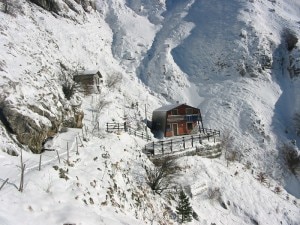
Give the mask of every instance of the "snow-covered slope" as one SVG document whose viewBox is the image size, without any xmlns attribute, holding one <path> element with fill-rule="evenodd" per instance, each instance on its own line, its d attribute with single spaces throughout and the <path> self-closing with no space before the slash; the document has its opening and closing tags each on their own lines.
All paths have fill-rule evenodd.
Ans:
<svg viewBox="0 0 300 225">
<path fill-rule="evenodd" d="M 106 122 L 128 122 L 133 126 L 141 128 L 146 114 L 149 120 L 152 110 L 166 103 L 180 101 L 200 108 L 204 118 L 204 126 L 231 133 L 234 138 L 234 147 L 243 154 L 241 161 L 227 165 L 223 158 L 210 160 L 192 156 L 179 159 L 182 172 L 177 184 L 190 191 L 191 203 L 200 220 L 190 224 L 299 224 L 300 186 L 299 178 L 288 172 L 280 154 L 280 145 L 295 140 L 298 147 L 300 124 L 296 124 L 294 118 L 300 114 L 300 44 L 288 45 L 291 37 L 300 38 L 300 3 L 296 0 L 278 0 L 274 1 L 240 0 L 227 1 L 217 0 L 188 0 L 184 1 L 168 0 L 149 1 L 145 0 L 96 0 L 96 10 L 84 7 L 73 0 L 57 0 L 59 13 L 46 11 L 28 0 L 11 1 L 6 14 L 4 3 L 0 2 L 0 125 L 0 188 L 6 177 L 10 180 L 0 191 L 0 224 L 65 224 L 175 224 L 176 191 L 160 195 L 154 194 L 145 181 L 144 167 L 152 164 L 141 151 L 146 142 L 127 133 L 109 134 L 105 132 Z M 83 69 L 100 71 L 105 79 L 99 93 L 87 97 L 77 92 L 69 101 L 64 94 L 61 86 L 71 82 L 73 74 Z M 83 129 L 74 129 L 54 136 L 52 146 L 60 155 L 63 162 L 59 163 L 56 152 L 46 152 L 42 154 L 43 161 L 42 170 L 38 172 L 39 156 L 31 153 L 26 146 L 32 147 L 32 140 L 37 137 L 53 136 L 65 122 L 76 116 L 80 111 L 84 112 Z M 24 191 L 18 193 L 20 156 L 21 148 L 25 149 L 23 156 L 26 166 Z M 259 172 L 266 173 L 267 183 L 261 183 L 256 179 Z M 208 197 L 208 191 L 218 189 L 220 193 L 217 198 Z M 115 85 L 108 85 L 112 77 L 121 77 Z M 67 163 L 67 145 L 70 150 L 71 165 Z M 61 178 L 61 173 L 65 173 L 69 179 Z M 80 145 L 77 155 L 76 140 Z"/>
</svg>

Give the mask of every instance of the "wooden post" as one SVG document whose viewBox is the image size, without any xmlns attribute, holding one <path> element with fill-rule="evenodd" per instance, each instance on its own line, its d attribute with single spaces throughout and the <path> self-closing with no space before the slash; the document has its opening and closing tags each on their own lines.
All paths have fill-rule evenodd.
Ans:
<svg viewBox="0 0 300 225">
<path fill-rule="evenodd" d="M 88 137 L 88 127 L 84 126 L 85 128 L 86 133 L 86 137 Z"/>
<path fill-rule="evenodd" d="M 59 165 L 60 163 L 60 157 L 57 149 L 56 152 L 58 157 Z"/>
<path fill-rule="evenodd" d="M 185 138 L 183 136 L 183 147 L 185 150 Z"/>
<path fill-rule="evenodd" d="M 163 141 L 161 141 L 162 153 L 163 154 L 164 154 L 164 150 Z"/>
<path fill-rule="evenodd" d="M 108 133 L 108 122 L 106 125 L 107 129 L 106 130 Z"/>
<path fill-rule="evenodd" d="M 82 132 L 83 140 L 84 138 L 84 129 L 83 131 L 84 128 L 83 127 L 81 128 Z"/>
<path fill-rule="evenodd" d="M 67 144 L 67 164 L 69 164 L 69 152 L 68 141 Z"/>
<path fill-rule="evenodd" d="M 19 190 L 21 192 L 23 192 L 24 184 L 24 173 L 26 165 L 27 164 L 22 164 L 21 167 L 21 176 Z"/>
<path fill-rule="evenodd" d="M 119 123 L 117 123 L 117 128 L 119 133 Z"/>
<path fill-rule="evenodd" d="M 7 182 L 8 182 L 9 178 L 7 178 L 3 183 L 0 188 L 0 191 L 4 186 Z"/>
<path fill-rule="evenodd" d="M 79 150 L 77 137 L 76 135 L 76 143 L 77 149 L 76 150 L 76 154 L 79 155 Z"/>
<path fill-rule="evenodd" d="M 213 132 L 214 144 L 215 142 L 215 132 Z"/>
<path fill-rule="evenodd" d="M 191 138 L 192 142 L 191 143 L 193 148 L 193 136 L 191 136 Z"/>
<path fill-rule="evenodd" d="M 154 140 L 153 143 L 153 151 L 154 153 L 155 144 Z"/>
<path fill-rule="evenodd" d="M 173 152 L 172 145 L 172 138 L 170 143 L 171 145 L 171 152 Z"/>
<path fill-rule="evenodd" d="M 39 172 L 41 169 L 41 164 L 42 158 L 42 154 L 40 154 L 39 165 Z"/>
<path fill-rule="evenodd" d="M 21 172 L 21 176 L 19 188 L 18 190 L 21 192 L 23 191 L 23 185 L 24 177 L 23 179 L 24 173 L 24 165 L 26 164 L 23 164 L 23 159 L 22 148 L 21 150 L 20 161 L 21 165 L 20 166 Z"/>
<path fill-rule="evenodd" d="M 124 131 L 127 132 L 127 126 L 125 121 L 124 124 Z"/>
</svg>

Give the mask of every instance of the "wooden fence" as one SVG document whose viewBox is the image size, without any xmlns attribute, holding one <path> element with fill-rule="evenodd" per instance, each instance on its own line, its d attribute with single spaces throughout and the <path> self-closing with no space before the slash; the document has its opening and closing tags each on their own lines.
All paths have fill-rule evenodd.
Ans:
<svg viewBox="0 0 300 225">
<path fill-rule="evenodd" d="M 127 133 L 127 127 L 128 127 L 126 123 L 126 122 L 122 123 L 107 123 L 106 126 L 106 130 L 107 132 L 122 131 L 126 131 Z"/>
<path fill-rule="evenodd" d="M 213 130 L 209 129 L 206 130 L 211 132 L 202 133 L 195 135 L 188 135 L 180 137 L 172 138 L 165 140 L 154 142 L 154 141 L 150 143 L 145 146 L 144 151 L 147 154 L 153 155 L 157 155 L 162 154 L 162 155 L 176 152 L 181 151 L 192 148 L 197 144 L 202 144 L 204 140 L 205 141 L 212 141 L 216 143 L 218 137 L 220 137 L 220 131 Z"/>
<path fill-rule="evenodd" d="M 133 135 L 139 137 L 148 141 L 152 140 L 151 139 L 146 132 L 141 131 L 137 131 L 137 130 L 127 125 L 125 121 L 124 123 L 107 123 L 106 126 L 106 131 L 108 132 L 123 131 L 127 132 L 131 135 Z"/>
</svg>

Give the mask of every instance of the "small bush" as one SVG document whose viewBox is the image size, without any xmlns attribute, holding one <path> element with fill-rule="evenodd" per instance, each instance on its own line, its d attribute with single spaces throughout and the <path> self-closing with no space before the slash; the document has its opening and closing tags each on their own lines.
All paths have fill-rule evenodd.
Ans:
<svg viewBox="0 0 300 225">
<path fill-rule="evenodd" d="M 40 154 L 42 151 L 43 147 L 43 143 L 47 136 L 45 132 L 38 132 L 34 131 L 30 133 L 28 137 L 28 146 L 31 150 L 32 152 L 36 154 Z"/>
<path fill-rule="evenodd" d="M 113 74 L 109 76 L 108 76 L 106 81 L 107 87 L 112 88 L 116 87 L 117 85 L 117 84 L 121 83 L 122 79 L 122 75 L 120 74 Z"/>
<path fill-rule="evenodd" d="M 145 176 L 146 180 L 147 183 L 153 191 L 159 194 L 168 189 L 173 182 L 173 180 L 179 173 L 179 167 L 176 160 L 168 158 L 166 158 L 158 162 L 154 168 L 145 167 L 146 177 Z"/>
<path fill-rule="evenodd" d="M 282 190 L 279 186 L 276 186 L 274 189 L 274 193 L 279 194 L 283 191 Z"/>
<path fill-rule="evenodd" d="M 296 174 L 297 170 L 299 170 L 300 168 L 300 155 L 298 151 L 294 145 L 290 144 L 283 144 L 281 147 L 281 151 L 283 155 L 284 161 L 289 170 L 293 173 Z"/>
<path fill-rule="evenodd" d="M 266 174 L 262 172 L 259 172 L 257 175 L 256 179 L 261 183 L 266 183 L 267 181 Z"/>
<path fill-rule="evenodd" d="M 75 85 L 74 83 L 66 82 L 62 85 L 62 90 L 64 94 L 65 98 L 67 98 L 69 101 L 74 94 L 75 92 Z"/>
<path fill-rule="evenodd" d="M 70 178 L 66 175 L 68 174 L 68 169 L 65 170 L 61 168 L 59 168 L 59 178 L 63 178 L 63 179 L 67 180 Z"/>
<path fill-rule="evenodd" d="M 221 197 L 221 192 L 219 187 L 215 187 L 213 188 L 211 187 L 207 189 L 207 198 L 211 200 L 219 200 Z"/>
</svg>

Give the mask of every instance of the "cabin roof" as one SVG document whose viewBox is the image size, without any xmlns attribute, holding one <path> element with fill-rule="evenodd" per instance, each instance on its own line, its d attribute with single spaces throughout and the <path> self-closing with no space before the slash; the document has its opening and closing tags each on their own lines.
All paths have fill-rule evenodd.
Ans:
<svg viewBox="0 0 300 225">
<path fill-rule="evenodd" d="M 159 108 L 154 110 L 154 111 L 159 112 L 167 112 L 180 106 L 184 105 L 190 108 L 192 108 L 199 109 L 192 106 L 187 105 L 182 103 L 178 104 L 179 103 L 175 104 L 165 105 Z"/>
<path fill-rule="evenodd" d="M 169 105 L 165 105 L 153 111 L 157 111 L 166 112 L 178 107 L 179 106 L 184 104 L 173 104 Z"/>
<path fill-rule="evenodd" d="M 78 71 L 78 75 L 80 76 L 87 75 L 94 75 L 98 73 L 101 75 L 100 71 L 98 70 L 81 70 L 83 71 Z"/>
</svg>

